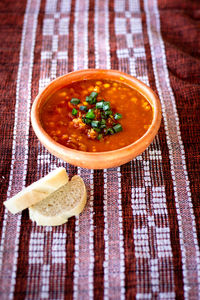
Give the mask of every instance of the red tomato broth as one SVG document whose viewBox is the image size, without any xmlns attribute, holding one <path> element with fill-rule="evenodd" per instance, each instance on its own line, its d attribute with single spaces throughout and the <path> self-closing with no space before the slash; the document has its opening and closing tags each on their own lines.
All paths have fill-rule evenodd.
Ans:
<svg viewBox="0 0 200 300">
<path fill-rule="evenodd" d="M 94 152 L 101 152 L 115 150 L 131 144 L 143 136 L 152 122 L 153 116 L 153 110 L 147 99 L 136 90 L 129 86 L 121 82 L 106 80 L 85 80 L 72 83 L 55 92 L 55 93 L 48 98 L 41 111 L 40 116 L 42 126 L 47 133 L 57 142 L 67 147 L 83 151 Z M 118 113 L 122 115 L 122 118 L 117 122 L 122 125 L 123 131 L 111 135 L 107 135 L 100 140 L 88 138 L 88 135 L 81 129 L 74 126 L 73 119 L 74 117 L 71 115 L 72 109 L 77 107 L 70 103 L 71 98 L 76 98 L 80 99 L 80 104 L 85 105 L 86 97 L 93 91 L 98 92 L 97 100 L 100 101 L 103 99 L 110 102 L 113 113 Z"/>
</svg>

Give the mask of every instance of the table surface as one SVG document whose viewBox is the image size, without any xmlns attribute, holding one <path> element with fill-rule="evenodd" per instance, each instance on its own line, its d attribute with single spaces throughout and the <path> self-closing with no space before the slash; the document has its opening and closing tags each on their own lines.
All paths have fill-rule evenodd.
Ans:
<svg viewBox="0 0 200 300">
<path fill-rule="evenodd" d="M 199 140 L 200 136 L 199 120 L 200 74 L 200 1 L 172 0 L 28 0 L 15 1 L 1 1 L 0 7 L 1 25 L 0 65 L 1 79 L 0 87 L 1 91 L 0 109 L 1 129 L 1 178 L 0 245 L 0 299 L 168 299 L 200 299 L 200 190 L 199 186 L 200 154 Z M 155 139 L 146 151 L 130 162 L 117 168 L 101 170 L 90 170 L 78 168 L 64 162 L 49 154 L 37 139 L 30 124 L 30 107 L 38 92 L 56 77 L 71 71 L 85 68 L 96 68 L 117 69 L 137 77 L 152 88 L 159 96 L 162 106 L 162 120 L 161 127 Z M 86 208 L 80 216 L 71 218 L 66 224 L 56 227 L 45 227 L 37 226 L 29 220 L 28 211 L 24 210 L 21 214 L 11 215 L 2 204 L 4 200 L 59 166 L 65 166 L 70 177 L 77 173 L 82 176 L 87 187 L 88 196 Z"/>
</svg>

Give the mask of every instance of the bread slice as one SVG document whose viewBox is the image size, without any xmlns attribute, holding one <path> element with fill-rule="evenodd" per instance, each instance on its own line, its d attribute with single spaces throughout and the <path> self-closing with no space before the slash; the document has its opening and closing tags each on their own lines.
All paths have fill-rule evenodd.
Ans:
<svg viewBox="0 0 200 300">
<path fill-rule="evenodd" d="M 29 215 L 31 220 L 36 222 L 37 225 L 50 226 L 55 226 L 60 225 L 67 222 L 68 218 L 72 217 L 72 216 L 80 214 L 83 210 L 85 206 L 87 197 L 85 184 L 80 176 L 75 175 L 68 183 L 61 187 L 46 198 L 40 202 L 30 207 L 29 208 Z"/>
<path fill-rule="evenodd" d="M 39 202 L 45 198 L 50 194 L 68 182 L 68 176 L 65 169 L 66 168 L 60 167 L 51 172 L 47 175 L 36 182 L 27 187 L 23 190 L 13 197 L 4 202 L 5 207 L 12 213 L 14 214 L 19 212 Z"/>
</svg>

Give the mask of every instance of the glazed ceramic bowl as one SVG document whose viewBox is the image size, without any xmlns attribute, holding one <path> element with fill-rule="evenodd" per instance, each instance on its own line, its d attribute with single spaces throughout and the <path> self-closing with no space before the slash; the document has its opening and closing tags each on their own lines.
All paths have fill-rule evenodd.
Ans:
<svg viewBox="0 0 200 300">
<path fill-rule="evenodd" d="M 159 99 L 151 89 L 143 83 L 130 75 L 114 70 L 87 69 L 89 70 L 82 70 L 69 73 L 54 80 L 41 92 L 37 96 L 33 104 L 31 112 L 31 120 L 34 131 L 40 141 L 52 154 L 68 163 L 81 167 L 91 169 L 101 169 L 119 166 L 131 160 L 144 151 L 150 144 L 154 138 L 160 126 L 161 116 L 161 108 Z M 125 147 L 116 150 L 103 152 L 87 152 L 71 149 L 56 142 L 46 133 L 42 127 L 40 119 L 40 112 L 49 95 L 51 95 L 56 91 L 73 82 L 83 80 L 83 79 L 108 80 L 119 81 L 123 80 L 123 83 L 127 84 L 135 89 L 144 96 L 147 98 L 153 109 L 153 120 L 147 132 L 139 139 L 135 142 Z"/>
</svg>

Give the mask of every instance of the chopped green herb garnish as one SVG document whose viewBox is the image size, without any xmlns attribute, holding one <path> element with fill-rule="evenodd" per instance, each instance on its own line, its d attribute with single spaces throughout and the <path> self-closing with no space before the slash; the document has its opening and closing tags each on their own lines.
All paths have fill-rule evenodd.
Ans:
<svg viewBox="0 0 200 300">
<path fill-rule="evenodd" d="M 100 122 L 98 121 L 93 121 L 92 120 L 91 125 L 93 128 L 98 128 L 100 126 Z"/>
<path fill-rule="evenodd" d="M 106 125 L 100 125 L 101 130 L 102 129 L 106 128 Z"/>
<path fill-rule="evenodd" d="M 104 113 L 107 118 L 109 116 L 112 115 L 112 111 L 110 110 L 106 110 Z"/>
<path fill-rule="evenodd" d="M 88 119 L 84 117 L 83 116 L 82 120 L 85 124 L 90 125 L 92 120 L 90 119 Z"/>
<path fill-rule="evenodd" d="M 90 97 L 95 98 L 98 96 L 98 93 L 93 91 L 92 93 L 91 91 Z"/>
<path fill-rule="evenodd" d="M 80 100 L 77 98 L 73 98 L 69 101 L 74 105 L 76 105 L 80 103 Z"/>
<path fill-rule="evenodd" d="M 117 125 L 113 126 L 113 130 L 117 133 L 121 131 L 122 131 L 122 127 L 121 124 L 115 124 Z"/>
<path fill-rule="evenodd" d="M 98 141 L 99 140 L 104 136 L 101 134 L 99 134 L 97 137 Z"/>
<path fill-rule="evenodd" d="M 95 131 L 99 133 L 101 130 L 100 128 L 93 128 Z"/>
<path fill-rule="evenodd" d="M 112 128 L 108 128 L 107 133 L 108 134 L 112 134 L 110 135 L 114 134 L 114 130 Z"/>
<path fill-rule="evenodd" d="M 96 103 L 96 108 L 98 109 L 102 109 L 103 107 L 103 103 L 105 102 L 101 101 Z"/>
<path fill-rule="evenodd" d="M 92 121 L 95 117 L 94 111 L 91 109 L 89 109 L 87 114 L 86 115 L 87 120 L 88 119 L 92 119 Z"/>
<path fill-rule="evenodd" d="M 104 119 L 102 119 L 100 123 L 100 128 L 103 128 L 101 129 L 106 128 L 106 120 Z"/>
<path fill-rule="evenodd" d="M 81 106 L 78 108 L 82 111 L 86 111 L 85 112 L 88 110 L 87 106 Z"/>
<path fill-rule="evenodd" d="M 114 119 L 117 120 L 121 119 L 122 117 L 123 116 L 119 113 L 117 113 L 114 115 Z"/>
<path fill-rule="evenodd" d="M 72 111 L 72 115 L 75 116 L 76 116 L 78 112 L 77 109 L 73 108 Z"/>
<path fill-rule="evenodd" d="M 94 92 L 93 92 L 88 96 L 86 98 L 86 102 L 88 102 L 90 104 L 95 104 L 97 101 L 97 99 L 96 99 L 98 95 L 98 93 Z"/>
<path fill-rule="evenodd" d="M 107 102 L 103 102 L 103 110 L 105 111 L 110 110 L 110 102 L 106 101 Z"/>
<path fill-rule="evenodd" d="M 112 135 L 123 130 L 121 124 L 117 123 L 116 121 L 122 118 L 122 116 L 119 112 L 114 114 L 111 109 L 111 105 L 109 101 L 105 101 L 102 99 L 103 100 L 97 102 L 97 99 L 98 93 L 93 91 L 90 95 L 86 97 L 86 101 L 89 105 L 89 110 L 87 104 L 85 105 L 80 104 L 77 108 L 73 108 L 72 113 L 73 116 L 76 116 L 78 113 L 78 108 L 79 110 L 79 115 L 81 112 L 82 116 L 81 115 L 83 123 L 87 124 L 89 128 L 88 130 L 92 128 L 92 129 L 98 133 L 98 136 L 95 138 L 98 140 L 102 139 L 104 136 L 108 135 Z M 69 101 L 74 105 L 78 105 L 81 101 L 77 98 L 73 98 Z"/>
</svg>

